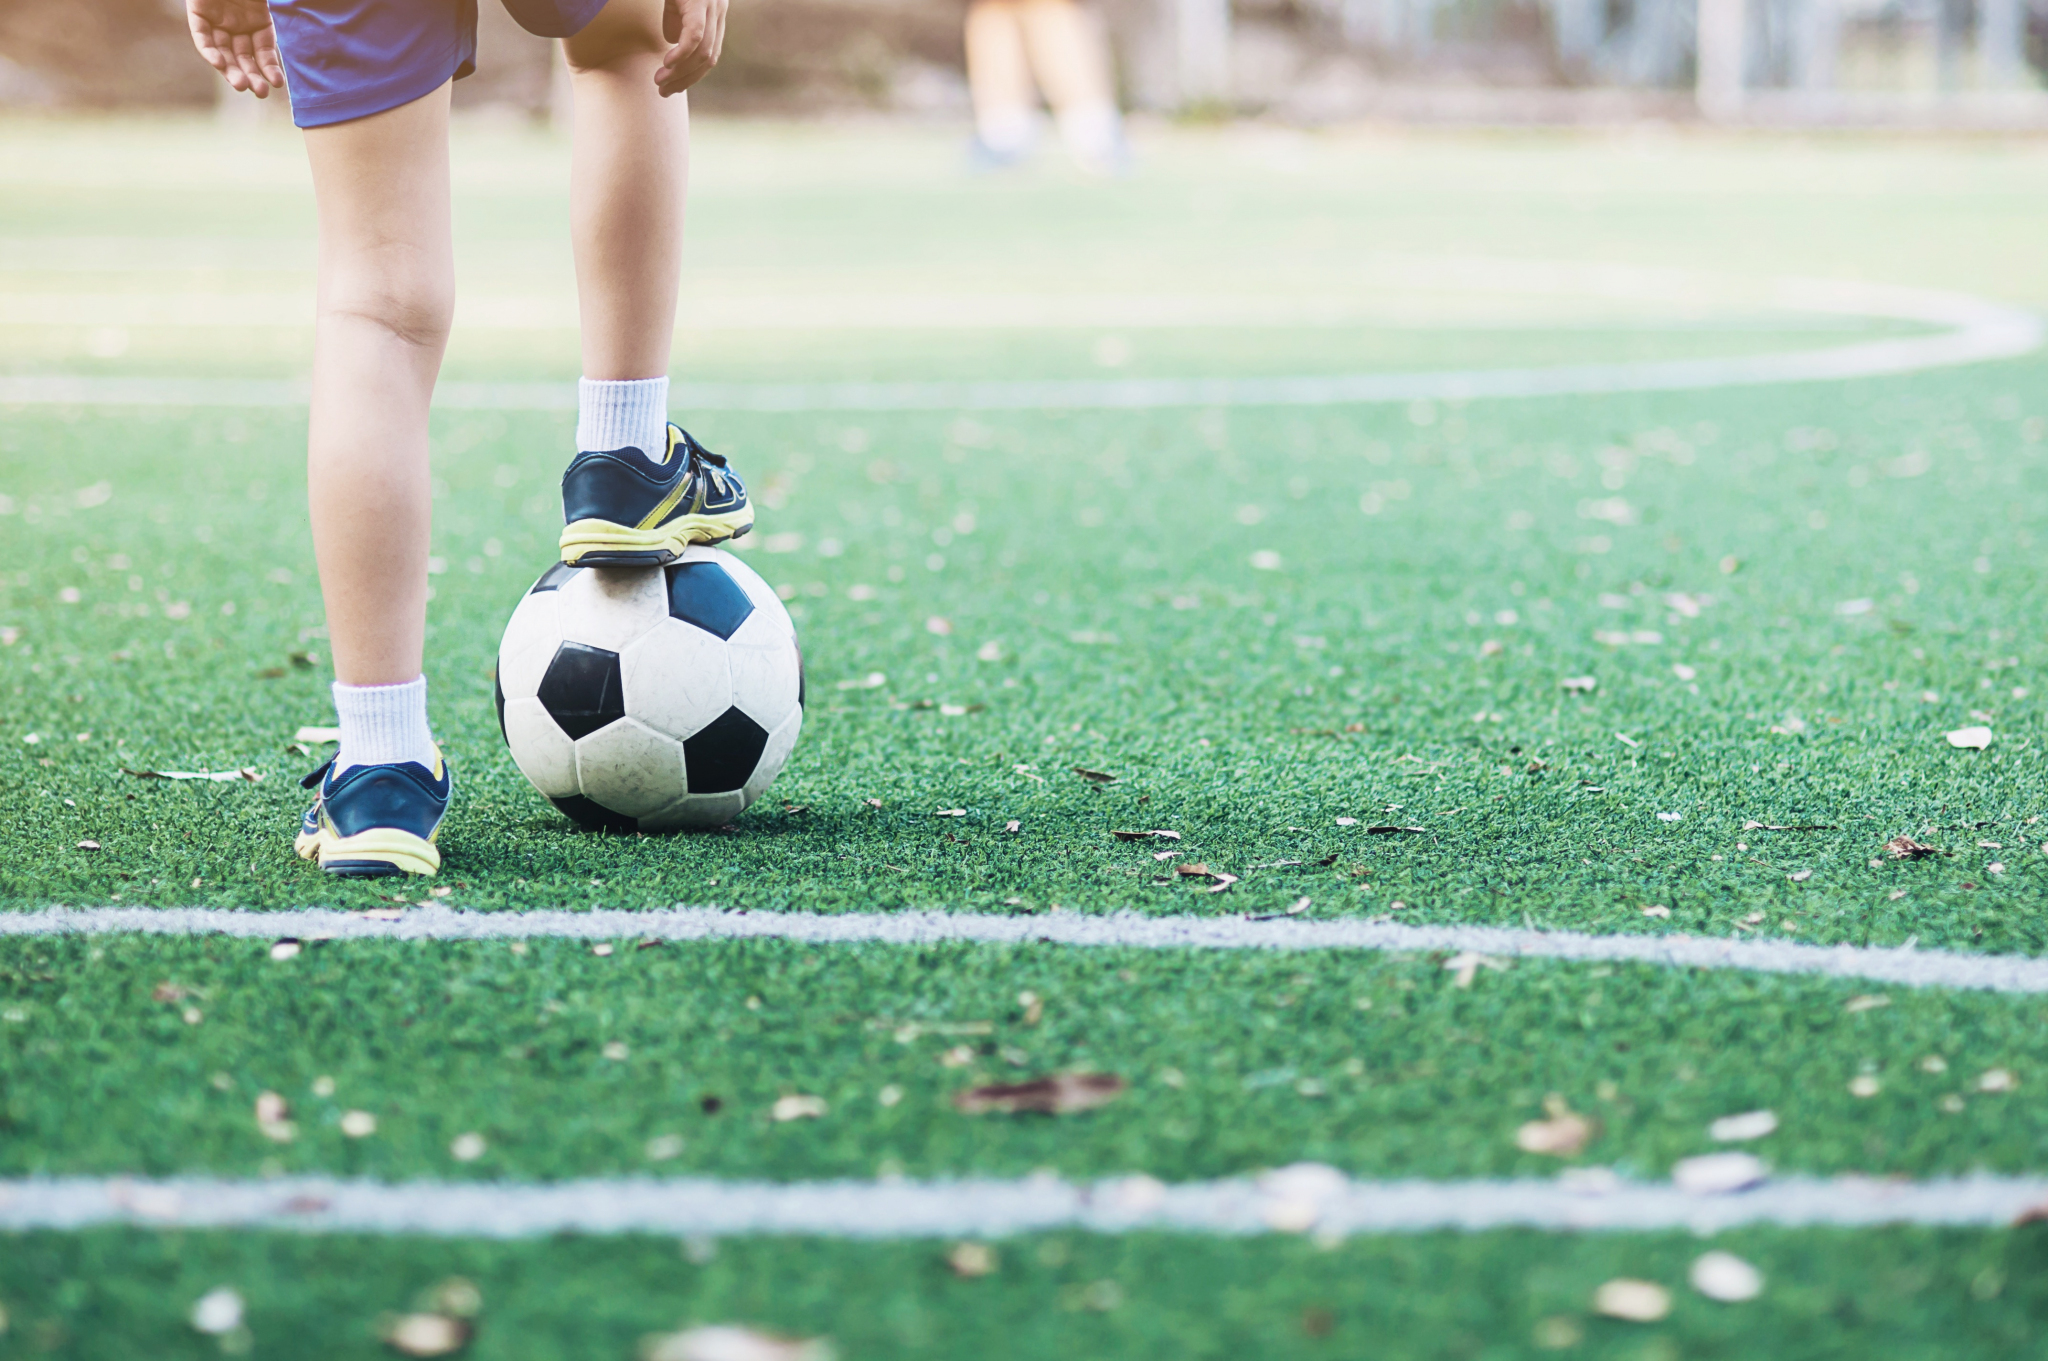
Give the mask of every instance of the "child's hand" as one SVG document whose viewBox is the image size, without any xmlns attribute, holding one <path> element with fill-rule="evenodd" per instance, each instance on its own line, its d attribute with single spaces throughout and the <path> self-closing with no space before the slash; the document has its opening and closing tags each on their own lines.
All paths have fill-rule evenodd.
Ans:
<svg viewBox="0 0 2048 1361">
<path fill-rule="evenodd" d="M 265 98 L 273 87 L 283 88 L 285 82 L 268 8 L 263 0 L 185 0 L 192 39 L 201 56 L 224 77 L 232 89 Z"/>
<path fill-rule="evenodd" d="M 664 37 L 671 45 L 656 73 L 656 84 L 661 95 L 668 96 L 686 90 L 703 78 L 715 65 L 721 53 L 727 10 L 727 0 L 664 0 Z"/>
</svg>

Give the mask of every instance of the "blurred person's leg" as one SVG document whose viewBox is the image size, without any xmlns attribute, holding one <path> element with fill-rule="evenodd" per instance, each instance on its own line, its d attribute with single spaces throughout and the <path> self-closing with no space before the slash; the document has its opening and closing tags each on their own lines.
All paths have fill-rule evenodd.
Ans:
<svg viewBox="0 0 2048 1361">
<path fill-rule="evenodd" d="M 1054 113 L 1064 143 L 1077 162 L 1092 173 L 1107 174 L 1122 170 L 1125 152 L 1106 35 L 1097 16 L 1070 0 L 1022 0 L 1017 9 L 1032 69 Z"/>
<path fill-rule="evenodd" d="M 1013 0 L 977 0 L 969 6 L 965 22 L 965 44 L 969 84 L 975 117 L 978 151 L 993 164 L 1010 164 L 1028 153 L 1035 139 L 1038 121 L 1038 100 L 1020 14 L 1022 6 Z"/>
<path fill-rule="evenodd" d="M 664 32 L 664 0 L 612 0 L 562 41 L 572 88 L 571 228 L 578 283 L 583 369 L 579 385 L 578 456 L 564 477 L 563 557 L 573 565 L 652 565 L 675 560 L 688 544 L 721 542 L 748 532 L 754 519 L 743 485 L 724 462 L 668 423 L 669 370 L 678 298 L 687 186 L 689 125 L 686 93 L 663 97 L 657 76 L 672 48 Z"/>
<path fill-rule="evenodd" d="M 318 214 L 318 291 L 308 450 L 310 512 L 345 738 L 335 766 L 415 761 L 432 768 L 436 758 L 427 728 L 422 671 L 430 532 L 428 406 L 451 326 L 454 296 L 448 153 L 449 83 L 428 94 L 385 111 L 305 130 Z"/>
</svg>

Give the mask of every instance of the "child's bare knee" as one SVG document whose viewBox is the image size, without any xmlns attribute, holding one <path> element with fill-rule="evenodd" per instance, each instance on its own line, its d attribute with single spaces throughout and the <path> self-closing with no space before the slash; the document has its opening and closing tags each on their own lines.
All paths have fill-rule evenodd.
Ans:
<svg viewBox="0 0 2048 1361">
<path fill-rule="evenodd" d="M 439 278 L 397 271 L 385 275 L 337 280 L 322 292 L 322 311 L 332 317 L 349 319 L 375 327 L 408 345 L 433 348 L 444 346 L 452 327 L 454 304 L 453 286 Z"/>
</svg>

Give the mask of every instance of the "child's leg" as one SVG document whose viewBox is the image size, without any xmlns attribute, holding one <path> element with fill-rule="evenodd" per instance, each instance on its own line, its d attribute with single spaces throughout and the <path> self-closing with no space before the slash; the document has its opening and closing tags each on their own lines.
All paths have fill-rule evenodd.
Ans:
<svg viewBox="0 0 2048 1361">
<path fill-rule="evenodd" d="M 1019 16 L 1031 63 L 1069 150 L 1085 169 L 1105 173 L 1115 170 L 1122 155 L 1121 125 L 1115 99 L 1108 47 L 1098 17 L 1083 10 L 1074 0 L 1025 0 L 1019 7 Z"/>
<path fill-rule="evenodd" d="M 1017 4 L 1009 0 L 976 0 L 969 7 L 965 23 L 965 44 L 968 74 L 978 137 L 983 149 L 996 160 L 1009 160 L 1023 154 L 1031 145 L 1037 122 L 1037 97 L 1032 81 Z"/>
<path fill-rule="evenodd" d="M 572 232 L 580 298 L 584 375 L 579 387 L 578 456 L 564 475 L 563 559 L 572 565 L 651 566 L 674 561 L 693 543 L 721 543 L 749 532 L 754 516 L 742 482 L 719 457 L 676 431 L 673 443 L 667 417 L 668 373 L 678 292 L 688 160 L 688 115 L 685 97 L 662 97 L 655 78 L 670 47 L 663 34 L 663 0 L 610 0 L 596 17 L 563 43 L 573 90 Z"/>
<path fill-rule="evenodd" d="M 345 734 L 336 767 L 414 760 L 431 765 L 422 673 L 430 525 L 427 412 L 451 323 L 454 295 L 447 140 L 449 85 L 383 113 L 305 130 L 319 219 L 319 284 L 309 442 L 311 519 Z"/>
<path fill-rule="evenodd" d="M 571 225 L 579 291 L 584 379 L 606 387 L 585 394 L 584 426 L 580 449 L 635 447 L 656 458 L 664 452 L 667 381 L 678 292 L 688 165 L 688 96 L 661 97 L 653 76 L 667 47 L 662 35 L 662 0 L 611 0 L 593 21 L 564 43 L 574 99 Z"/>
</svg>

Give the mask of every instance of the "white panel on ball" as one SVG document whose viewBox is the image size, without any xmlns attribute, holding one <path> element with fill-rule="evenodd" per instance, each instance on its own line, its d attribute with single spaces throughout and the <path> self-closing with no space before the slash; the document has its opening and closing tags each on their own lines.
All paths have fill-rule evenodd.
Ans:
<svg viewBox="0 0 2048 1361">
<path fill-rule="evenodd" d="M 516 764 L 541 793 L 551 798 L 567 797 L 579 791 L 574 745 L 556 724 L 537 698 L 529 697 L 507 700 L 504 712 L 505 733 Z"/>
<path fill-rule="evenodd" d="M 793 708 L 781 725 L 771 731 L 759 762 L 742 790 L 748 805 L 758 799 L 780 772 L 791 754 L 800 732 L 803 719 L 802 708 Z"/>
<path fill-rule="evenodd" d="M 657 832 L 723 826 L 745 809 L 749 800 L 742 790 L 711 794 L 687 795 L 656 814 L 639 818 L 639 826 L 642 831 Z"/>
<path fill-rule="evenodd" d="M 658 569 L 619 569 L 593 568 L 576 571 L 558 590 L 559 627 L 564 638 L 617 653 L 668 615 L 666 576 Z"/>
<path fill-rule="evenodd" d="M 655 812 L 674 802 L 679 793 L 687 789 L 681 743 L 628 718 L 613 722 L 575 742 L 576 760 L 581 793 L 609 810 L 630 817 L 638 818 Z"/>
<path fill-rule="evenodd" d="M 732 703 L 729 645 L 713 634 L 668 617 L 620 653 L 625 712 L 654 729 L 678 739 L 689 738 L 725 711 Z"/>
<path fill-rule="evenodd" d="M 757 609 L 734 634 L 728 643 L 732 702 L 771 733 L 798 706 L 799 666 L 794 640 L 772 619 Z"/>
<path fill-rule="evenodd" d="M 500 649 L 498 682 L 508 700 L 534 696 L 561 639 L 556 605 L 558 592 L 550 590 L 528 594 L 520 603 L 507 627 Z"/>
</svg>

